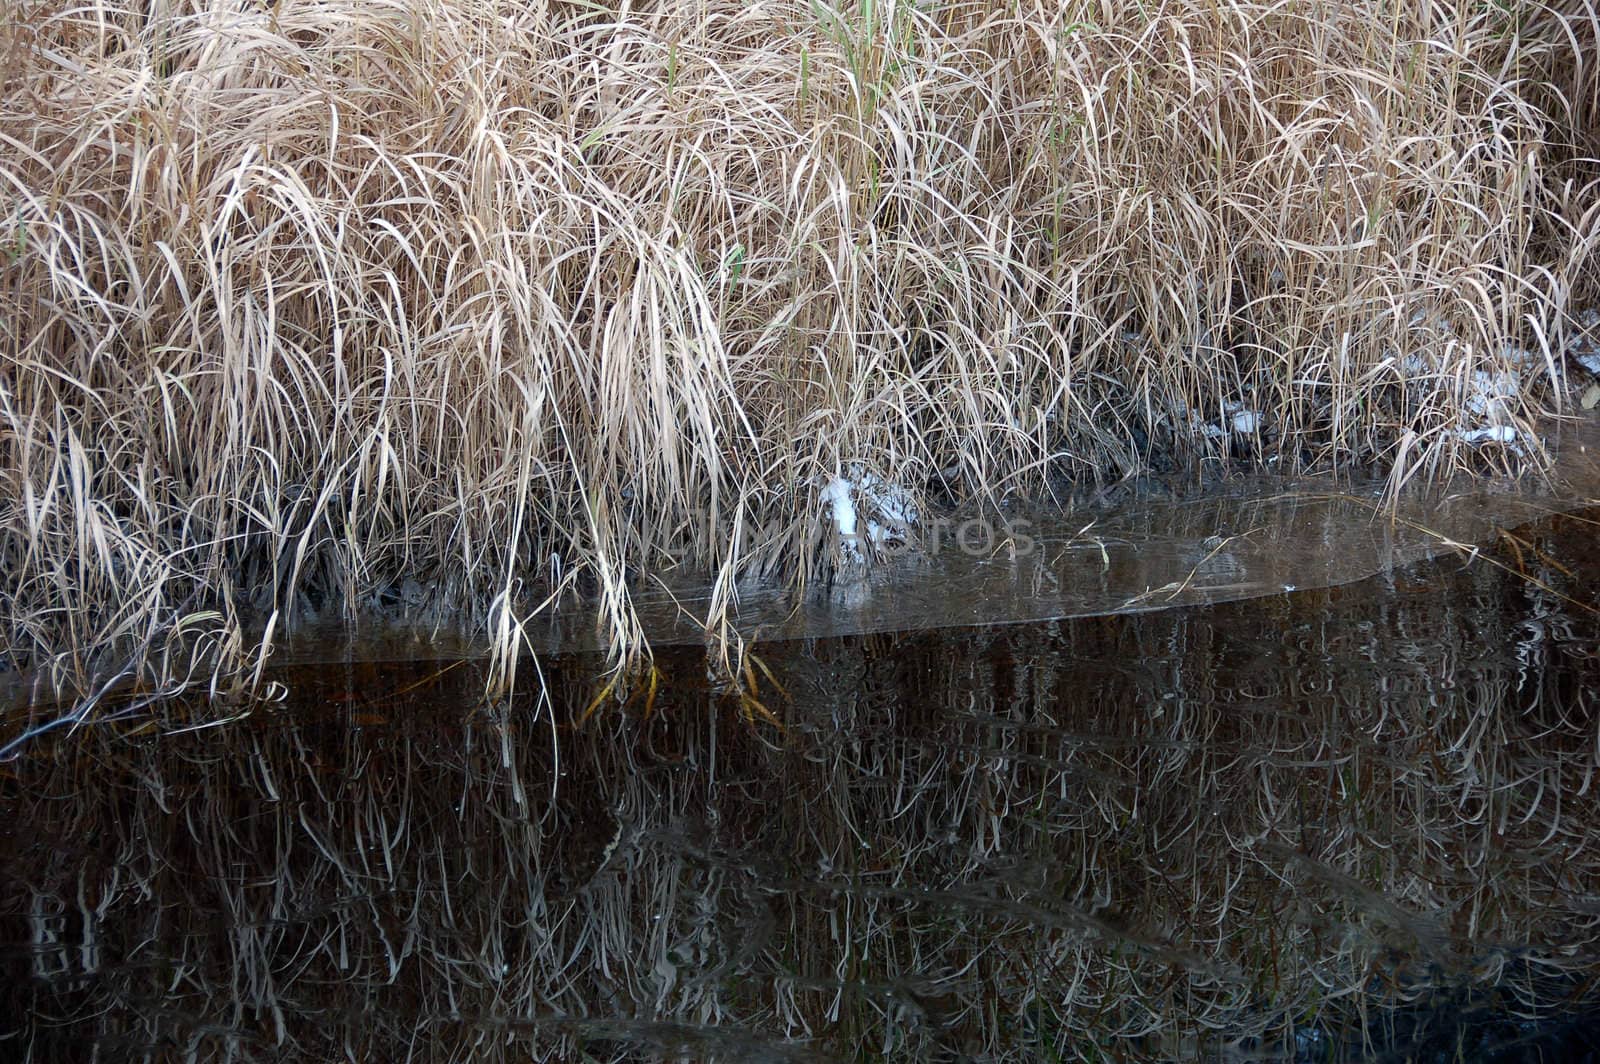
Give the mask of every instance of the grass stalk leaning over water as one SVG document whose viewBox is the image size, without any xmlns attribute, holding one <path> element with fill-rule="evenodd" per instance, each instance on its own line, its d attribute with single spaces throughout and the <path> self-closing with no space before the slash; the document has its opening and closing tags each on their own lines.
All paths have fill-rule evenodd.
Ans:
<svg viewBox="0 0 1600 1064">
<path fill-rule="evenodd" d="M 679 561 L 717 575 L 717 630 L 740 577 L 771 572 L 811 581 L 830 566 L 818 542 L 819 493 L 850 468 L 916 491 L 937 475 L 967 493 L 1028 492 L 1061 475 L 1120 477 L 1159 451 L 1192 456 L 1212 446 L 1196 424 L 1238 416 L 1252 454 L 1300 466 L 1439 470 L 1480 461 L 1471 432 L 1524 432 L 1559 364 L 1569 313 L 1595 294 L 1596 231 L 1591 8 L 1393 0 L 1049 5 L 775 2 L 613 5 L 435 0 L 75 4 L 15 2 L 0 17 L 0 188 L 0 661 L 72 690 L 127 662 L 159 681 L 200 631 L 246 676 L 245 618 L 345 613 L 416 598 L 461 608 L 508 644 L 526 610 L 555 590 L 591 590 L 618 662 L 644 652 L 629 604 L 629 581 Z"/>
</svg>

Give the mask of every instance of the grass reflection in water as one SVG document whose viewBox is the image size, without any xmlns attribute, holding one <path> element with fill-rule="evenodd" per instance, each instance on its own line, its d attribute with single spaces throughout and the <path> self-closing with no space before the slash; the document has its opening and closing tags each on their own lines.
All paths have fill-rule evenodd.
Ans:
<svg viewBox="0 0 1600 1064">
<path fill-rule="evenodd" d="M 0 831 L 0 1016 L 10 1017 L 6 1052 L 39 1059 L 228 1059 L 944 1059 L 1423 1058 L 1512 1059 L 1519 1038 L 1570 1053 L 1583 1041 L 1600 930 L 1595 624 L 1593 513 L 1526 530 L 1499 558 L 1540 581 L 1451 560 L 1348 588 L 1137 616 L 767 645 L 758 652 L 786 693 L 762 692 L 784 726 L 749 725 L 705 682 L 702 654 L 666 657 L 653 712 L 597 713 L 584 728 L 567 727 L 597 689 L 587 659 L 544 661 L 545 687 L 486 709 L 476 666 L 376 664 L 282 669 L 291 698 L 226 727 L 173 735 L 96 727 L 43 741 L 0 775 L 8 821 Z"/>
</svg>

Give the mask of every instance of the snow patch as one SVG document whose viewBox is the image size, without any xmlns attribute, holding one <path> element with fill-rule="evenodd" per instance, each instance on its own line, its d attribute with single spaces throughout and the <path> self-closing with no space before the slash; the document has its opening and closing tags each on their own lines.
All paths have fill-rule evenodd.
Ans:
<svg viewBox="0 0 1600 1064">
<path fill-rule="evenodd" d="M 1520 454 L 1524 449 L 1520 431 L 1508 423 L 1522 385 L 1522 375 L 1515 370 L 1501 371 L 1476 370 L 1467 381 L 1463 409 L 1473 417 L 1470 423 L 1451 430 L 1455 437 L 1468 444 L 1496 443 L 1504 445 Z"/>
<path fill-rule="evenodd" d="M 1456 436 L 1465 442 L 1474 444 L 1486 442 L 1495 442 L 1514 446 L 1520 449 L 1520 438 L 1518 430 L 1508 425 L 1498 425 L 1471 430 L 1455 429 Z"/>
<path fill-rule="evenodd" d="M 1580 333 L 1569 338 L 1565 353 L 1592 375 L 1600 378 L 1600 309 L 1591 308 L 1584 311 L 1578 315 L 1576 320 Z"/>
<path fill-rule="evenodd" d="M 1528 372 L 1535 371 L 1543 365 L 1543 358 L 1535 352 L 1512 345 L 1504 345 L 1501 350 L 1501 358 L 1521 372 Z"/>
<path fill-rule="evenodd" d="M 829 479 L 818 499 L 830 513 L 842 557 L 859 562 L 864 559 L 864 547 L 878 549 L 907 542 L 912 527 L 918 523 L 920 516 L 913 496 L 908 490 L 866 470 L 860 463 L 852 463 L 846 474 Z"/>
<path fill-rule="evenodd" d="M 829 481 L 821 494 L 821 501 L 825 507 L 831 507 L 833 524 L 841 545 L 841 550 L 846 554 L 860 558 L 860 549 L 857 537 L 858 518 L 854 500 L 854 485 L 849 481 L 839 476 Z"/>
<path fill-rule="evenodd" d="M 1180 416 L 1189 416 L 1194 433 L 1203 438 L 1215 440 L 1225 440 L 1233 436 L 1249 436 L 1257 432 L 1261 426 L 1262 418 L 1258 412 L 1237 401 L 1226 401 L 1222 408 L 1222 418 L 1217 421 L 1203 423 L 1187 409 L 1179 408 Z"/>
<path fill-rule="evenodd" d="M 1480 419 L 1495 424 L 1501 424 L 1508 418 L 1513 404 L 1519 393 L 1521 385 L 1521 376 L 1513 371 L 1491 371 L 1476 370 L 1467 383 L 1463 408 Z"/>
<path fill-rule="evenodd" d="M 1411 387 L 1424 391 L 1461 391 L 1460 408 L 1464 416 L 1464 423 L 1449 430 L 1454 438 L 1472 445 L 1491 443 L 1501 444 L 1520 454 L 1525 451 L 1523 433 L 1511 423 L 1526 379 L 1543 365 L 1542 359 L 1535 352 L 1512 345 L 1504 345 L 1499 352 L 1499 361 L 1509 369 L 1474 370 L 1465 379 L 1447 371 L 1444 356 L 1436 353 L 1409 353 L 1398 359 L 1399 365 Z M 1409 321 L 1413 331 L 1430 331 L 1446 342 L 1446 351 L 1455 345 L 1455 337 L 1448 324 L 1428 313 L 1419 311 Z"/>
</svg>

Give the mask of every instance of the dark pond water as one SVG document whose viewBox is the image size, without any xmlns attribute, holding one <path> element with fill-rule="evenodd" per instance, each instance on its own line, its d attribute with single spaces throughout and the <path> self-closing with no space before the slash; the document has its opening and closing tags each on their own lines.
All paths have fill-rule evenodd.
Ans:
<svg viewBox="0 0 1600 1064">
<path fill-rule="evenodd" d="M 753 698 L 711 686 L 701 650 L 663 650 L 660 681 L 576 724 L 603 689 L 585 655 L 543 656 L 508 703 L 483 706 L 481 663 L 437 661 L 295 664 L 277 669 L 289 695 L 218 726 L 216 706 L 174 704 L 85 728 L 46 733 L 0 772 L 0 1058 L 26 1060 L 1414 1060 L 1600 1060 L 1599 510 L 1526 524 L 1475 559 L 1434 558 L 1345 586 L 1102 617 L 761 643 Z"/>
</svg>

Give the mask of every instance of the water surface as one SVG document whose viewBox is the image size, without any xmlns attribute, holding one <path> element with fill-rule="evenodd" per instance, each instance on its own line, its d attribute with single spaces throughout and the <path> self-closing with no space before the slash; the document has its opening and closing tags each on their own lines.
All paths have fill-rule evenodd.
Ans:
<svg viewBox="0 0 1600 1064">
<path fill-rule="evenodd" d="M 744 693 L 709 684 L 700 648 L 663 649 L 660 680 L 576 723 L 603 690 L 592 656 L 544 655 L 509 702 L 486 706 L 475 660 L 283 664 L 284 702 L 238 706 L 220 727 L 216 705 L 176 703 L 40 740 L 0 770 L 0 1047 L 17 1059 L 286 1060 L 1531 1060 L 1593 1057 L 1600 934 L 1595 510 L 1524 525 L 1472 559 L 1452 554 L 1337 587 L 1096 617 L 763 642 Z"/>
</svg>

